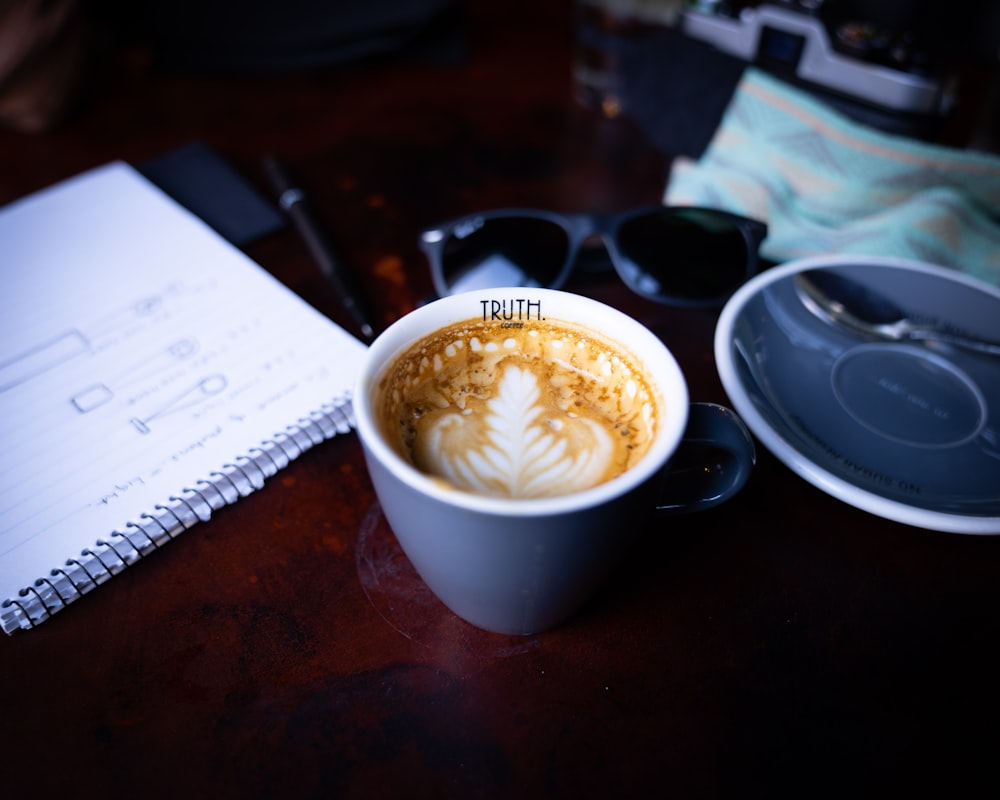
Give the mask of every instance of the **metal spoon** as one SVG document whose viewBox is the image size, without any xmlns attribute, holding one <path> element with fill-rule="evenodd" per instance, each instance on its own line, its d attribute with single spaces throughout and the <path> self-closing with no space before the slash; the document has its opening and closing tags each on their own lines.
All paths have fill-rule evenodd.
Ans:
<svg viewBox="0 0 1000 800">
<path fill-rule="evenodd" d="M 795 275 L 795 290 L 805 306 L 813 313 L 826 321 L 846 327 L 869 337 L 892 341 L 935 341 L 986 354 L 1000 355 L 1000 343 L 977 339 L 915 322 L 907 318 L 905 313 L 885 296 L 832 270 L 812 270 Z"/>
</svg>

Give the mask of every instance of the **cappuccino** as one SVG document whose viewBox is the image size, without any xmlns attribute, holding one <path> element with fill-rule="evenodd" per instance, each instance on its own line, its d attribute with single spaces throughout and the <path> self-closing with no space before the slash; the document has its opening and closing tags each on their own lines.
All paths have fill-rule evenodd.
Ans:
<svg viewBox="0 0 1000 800">
<path fill-rule="evenodd" d="M 377 423 L 395 451 L 417 469 L 457 489 L 486 495 L 517 498 L 547 497 L 580 491 L 620 476 L 643 458 L 655 436 L 661 401 L 637 359 L 620 345 L 573 323 L 549 319 L 514 325 L 501 320 L 476 318 L 445 327 L 423 338 L 394 359 L 379 380 L 376 405 Z"/>
</svg>

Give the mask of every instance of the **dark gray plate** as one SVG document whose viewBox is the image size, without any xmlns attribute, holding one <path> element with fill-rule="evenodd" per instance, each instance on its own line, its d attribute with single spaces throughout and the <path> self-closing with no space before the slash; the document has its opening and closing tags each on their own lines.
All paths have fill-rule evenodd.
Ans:
<svg viewBox="0 0 1000 800">
<path fill-rule="evenodd" d="M 892 342 L 866 336 L 821 318 L 807 308 L 795 286 L 795 274 L 812 269 L 835 270 L 889 297 L 911 317 L 969 336 L 1000 342 L 1000 290 L 968 276 L 933 265 L 892 259 L 842 256 L 804 259 L 776 267 L 754 278 L 732 297 L 721 314 L 714 339 L 718 371 L 733 406 L 764 446 L 804 479 L 845 502 L 883 517 L 928 529 L 975 534 L 1000 534 L 1000 357 L 936 342 Z"/>
</svg>

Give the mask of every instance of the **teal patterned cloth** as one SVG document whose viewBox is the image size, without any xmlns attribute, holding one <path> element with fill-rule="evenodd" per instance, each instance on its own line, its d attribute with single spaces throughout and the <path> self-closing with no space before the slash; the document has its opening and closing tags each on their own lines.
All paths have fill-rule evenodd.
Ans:
<svg viewBox="0 0 1000 800">
<path fill-rule="evenodd" d="M 668 205 L 700 205 L 722 208 L 766 221 L 770 231 L 760 253 L 775 262 L 819 254 L 885 255 L 920 260 L 960 270 L 996 285 L 1000 279 L 1000 156 L 923 143 L 860 125 L 803 92 L 750 67 L 744 75 L 708 148 L 699 160 L 675 159 L 665 196 Z"/>
</svg>

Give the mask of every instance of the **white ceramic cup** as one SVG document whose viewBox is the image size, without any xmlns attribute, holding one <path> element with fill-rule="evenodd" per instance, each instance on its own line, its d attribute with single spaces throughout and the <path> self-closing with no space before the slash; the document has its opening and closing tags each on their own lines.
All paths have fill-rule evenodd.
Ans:
<svg viewBox="0 0 1000 800">
<path fill-rule="evenodd" d="M 406 314 L 371 344 L 354 391 L 354 413 L 366 461 L 383 513 L 406 555 L 433 593 L 456 614 L 476 626 L 504 634 L 535 634 L 559 624 L 579 609 L 605 579 L 632 542 L 637 523 L 652 512 L 689 511 L 714 505 L 736 494 L 746 480 L 755 459 L 751 437 L 735 414 L 717 405 L 690 404 L 685 379 L 674 357 L 651 331 L 627 315 L 594 300 L 562 291 L 521 287 L 469 292 L 440 299 Z M 545 326 L 545 317 L 594 329 L 633 355 L 660 398 L 659 422 L 650 448 L 639 462 L 619 476 L 588 489 L 558 496 L 522 499 L 484 495 L 452 488 L 418 470 L 389 445 L 379 427 L 376 405 L 379 381 L 387 367 L 416 342 L 449 325 L 492 313 L 496 302 L 513 309 L 531 303 L 535 313 L 524 325 Z M 667 462 L 677 453 L 690 423 L 689 443 L 706 445 L 693 458 L 703 460 L 676 480 Z M 667 502 L 659 499 L 664 491 L 672 497 Z"/>
</svg>

